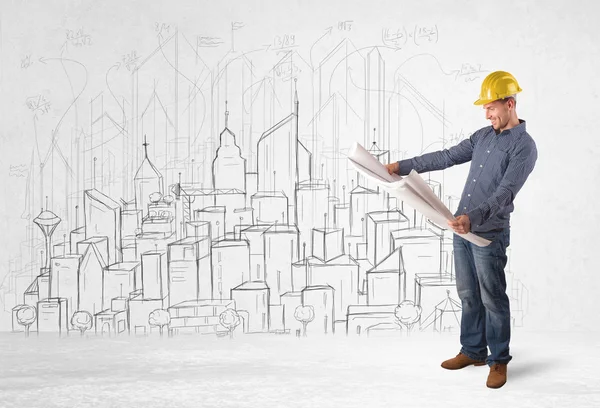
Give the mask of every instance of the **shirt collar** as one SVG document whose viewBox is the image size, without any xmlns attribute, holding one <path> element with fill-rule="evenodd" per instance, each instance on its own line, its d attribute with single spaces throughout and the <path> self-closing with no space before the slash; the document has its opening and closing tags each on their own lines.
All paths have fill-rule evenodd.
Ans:
<svg viewBox="0 0 600 408">
<path fill-rule="evenodd" d="M 519 135 L 520 134 L 525 133 L 526 129 L 526 121 L 521 119 L 519 119 L 519 125 L 516 126 L 510 129 L 504 131 L 500 133 L 496 133 L 496 132 L 492 127 L 492 129 L 496 135 L 499 135 L 503 133 Z"/>
</svg>

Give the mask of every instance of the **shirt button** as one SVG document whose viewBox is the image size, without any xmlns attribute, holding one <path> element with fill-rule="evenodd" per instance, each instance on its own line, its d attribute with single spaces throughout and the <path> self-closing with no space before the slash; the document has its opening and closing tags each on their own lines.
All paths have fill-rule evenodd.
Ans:
<svg viewBox="0 0 600 408">
<path fill-rule="evenodd" d="M 489 149 L 488 151 L 487 149 L 487 153 L 490 153 Z"/>
<path fill-rule="evenodd" d="M 483 165 L 480 165 L 480 167 L 483 167 Z"/>
<path fill-rule="evenodd" d="M 464 207 L 465 211 L 467 208 L 468 207 Z"/>
<path fill-rule="evenodd" d="M 468 197 L 472 196 L 470 195 L 472 194 L 468 194 Z"/>
<path fill-rule="evenodd" d="M 475 180 L 477 179 L 473 179 L 473 182 L 477 181 Z"/>
</svg>

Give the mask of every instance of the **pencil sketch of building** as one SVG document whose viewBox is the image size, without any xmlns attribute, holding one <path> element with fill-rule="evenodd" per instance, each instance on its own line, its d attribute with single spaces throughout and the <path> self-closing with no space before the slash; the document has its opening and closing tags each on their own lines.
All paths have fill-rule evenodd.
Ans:
<svg viewBox="0 0 600 408">
<path fill-rule="evenodd" d="M 444 148 L 464 137 L 451 132 L 454 125 L 443 109 L 444 97 L 427 98 L 429 85 L 403 74 L 399 67 L 437 69 L 433 83 L 456 85 L 457 72 L 450 76 L 438 68 L 443 64 L 432 55 L 406 59 L 397 53 L 399 38 L 383 37 L 387 45 L 358 45 L 344 22 L 337 31 L 327 28 L 311 46 L 281 43 L 244 50 L 201 35 L 194 44 L 187 29 L 156 23 L 154 38 L 113 64 L 100 52 L 93 64 L 106 70 L 100 77 L 89 70 L 90 62 L 71 54 L 65 61 L 80 70 L 70 74 L 86 99 L 56 90 L 70 103 L 56 102 L 63 118 L 56 127 L 43 120 L 54 114 L 42 96 L 26 104 L 33 121 L 53 136 L 53 144 L 36 145 L 26 170 L 22 249 L 19 256 L 10 258 L 11 272 L 3 281 L 1 295 L 13 331 L 24 331 L 18 310 L 31 305 L 37 313 L 27 330 L 65 334 L 79 329 L 70 321 L 75 314 L 88 335 L 124 336 L 226 334 L 349 335 L 402 331 L 394 316 L 395 306 L 412 301 L 422 312 L 416 327 L 442 331 L 455 324 L 457 297 L 451 233 L 356 171 L 346 159 L 351 143 L 360 141 L 381 164 L 399 160 L 409 152 L 417 154 Z M 523 325 L 528 311 L 528 289 L 514 274 L 509 277 L 514 326 Z M 447 187 L 443 172 L 426 176 L 428 187 L 454 211 L 458 192 Z M 244 27 L 236 23 L 231 28 L 232 41 Z M 52 58 L 40 58 L 38 66 L 57 63 Z M 78 318 L 92 316 L 90 329 Z M 482 73 L 475 71 L 465 75 L 472 80 Z M 35 153 L 48 148 L 46 157 Z"/>
</svg>

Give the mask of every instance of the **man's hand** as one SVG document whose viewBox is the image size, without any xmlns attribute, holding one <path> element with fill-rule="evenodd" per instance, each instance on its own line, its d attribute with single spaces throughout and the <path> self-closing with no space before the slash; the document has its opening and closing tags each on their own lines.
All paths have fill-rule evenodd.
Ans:
<svg viewBox="0 0 600 408">
<path fill-rule="evenodd" d="M 470 232 L 470 229 L 471 225 L 469 217 L 466 215 L 460 215 L 453 221 L 448 221 L 448 224 L 456 233 L 463 234 Z"/>
<path fill-rule="evenodd" d="M 385 166 L 387 169 L 389 174 L 398 174 L 400 169 L 398 161 L 393 163 L 387 164 Z"/>
</svg>

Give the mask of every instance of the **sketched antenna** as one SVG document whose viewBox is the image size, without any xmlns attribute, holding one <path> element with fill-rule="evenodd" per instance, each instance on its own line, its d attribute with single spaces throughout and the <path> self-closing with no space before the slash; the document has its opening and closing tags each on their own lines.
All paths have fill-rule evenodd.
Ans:
<svg viewBox="0 0 600 408">
<path fill-rule="evenodd" d="M 94 157 L 93 160 L 93 169 L 92 167 L 93 173 L 93 189 L 96 189 L 96 165 L 97 157 Z"/>
<path fill-rule="evenodd" d="M 80 228 L 79 227 L 78 220 L 79 222 L 79 207 L 77 204 L 75 207 L 75 217 L 76 229 Z"/>
<path fill-rule="evenodd" d="M 381 150 L 377 147 L 376 136 L 376 128 L 373 128 L 373 143 L 372 141 L 373 147 L 372 145 L 371 151 L 377 151 Z"/>
<path fill-rule="evenodd" d="M 383 151 L 377 146 L 377 141 L 375 140 L 376 136 L 375 131 L 376 133 L 376 128 L 373 128 L 373 137 L 374 141 L 372 142 L 372 146 L 370 147 L 369 152 L 372 152 L 379 153 Z"/>
<path fill-rule="evenodd" d="M 46 247 L 46 251 L 45 268 L 50 268 L 51 250 L 51 237 L 58 224 L 61 222 L 61 219 L 52 212 L 48 210 L 44 210 L 42 209 L 41 213 L 32 221 L 39 226 L 43 233 L 45 238 Z"/>
</svg>

